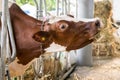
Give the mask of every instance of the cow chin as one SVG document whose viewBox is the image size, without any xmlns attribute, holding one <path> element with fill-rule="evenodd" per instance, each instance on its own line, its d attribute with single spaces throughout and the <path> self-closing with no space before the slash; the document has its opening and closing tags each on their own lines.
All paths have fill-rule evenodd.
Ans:
<svg viewBox="0 0 120 80">
<path fill-rule="evenodd" d="M 88 40 L 90 39 L 86 40 L 81 43 L 79 43 L 75 45 L 74 43 L 70 45 L 66 48 L 66 51 L 75 50 L 82 48 L 91 43 L 95 40 L 93 39 Z"/>
<path fill-rule="evenodd" d="M 80 45 L 80 48 L 84 47 L 89 44 L 93 42 L 94 40 L 95 39 L 91 39 L 86 41 Z"/>
</svg>

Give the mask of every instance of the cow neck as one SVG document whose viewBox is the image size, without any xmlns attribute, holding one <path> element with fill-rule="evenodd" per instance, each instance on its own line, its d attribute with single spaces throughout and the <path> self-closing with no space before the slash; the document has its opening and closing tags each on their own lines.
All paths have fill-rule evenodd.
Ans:
<svg viewBox="0 0 120 80">
<path fill-rule="evenodd" d="M 21 64 L 24 64 L 25 65 L 31 61 L 35 58 L 40 56 L 41 54 L 40 46 L 39 42 L 36 42 L 36 41 L 32 39 L 33 34 L 39 31 L 40 31 L 40 27 L 42 22 L 36 19 L 25 14 L 20 8 L 20 7 L 15 4 L 11 4 L 13 5 L 9 8 L 12 24 L 13 28 L 13 30 L 15 37 L 17 52 L 17 57 L 19 61 L 17 61 Z"/>
</svg>

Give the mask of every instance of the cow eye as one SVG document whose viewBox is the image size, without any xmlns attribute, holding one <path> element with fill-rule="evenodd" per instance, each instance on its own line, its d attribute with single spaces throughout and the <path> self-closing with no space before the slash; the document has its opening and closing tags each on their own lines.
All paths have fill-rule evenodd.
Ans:
<svg viewBox="0 0 120 80">
<path fill-rule="evenodd" d="M 67 24 L 62 24 L 59 26 L 60 30 L 66 30 L 68 26 Z"/>
</svg>

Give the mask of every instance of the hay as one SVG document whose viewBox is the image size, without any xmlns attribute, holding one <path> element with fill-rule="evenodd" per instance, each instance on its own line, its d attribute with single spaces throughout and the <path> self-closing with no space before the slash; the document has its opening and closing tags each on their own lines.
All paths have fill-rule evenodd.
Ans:
<svg viewBox="0 0 120 80">
<path fill-rule="evenodd" d="M 60 75 L 62 73 L 61 62 L 60 63 L 59 59 L 55 59 L 55 57 L 53 55 L 49 54 L 44 54 L 43 67 L 44 67 L 43 70 L 43 75 L 39 76 L 38 80 L 58 80 L 59 76 L 57 75 Z M 37 77 L 34 73 L 34 70 L 32 66 L 29 66 L 31 67 L 27 69 L 23 77 L 24 77 L 24 80 L 32 80 L 36 78 Z"/>
<path fill-rule="evenodd" d="M 33 80 L 34 78 L 34 72 L 32 66 L 30 66 L 26 71 L 24 75 L 23 74 L 24 80 Z"/>
<path fill-rule="evenodd" d="M 96 56 L 113 56 L 114 54 L 114 47 L 113 49 L 114 40 L 113 33 L 114 29 L 112 25 L 112 24 L 114 21 L 112 18 L 112 5 L 110 0 L 95 0 L 95 10 L 94 15 L 95 17 L 99 17 L 102 21 L 104 25 L 105 28 L 101 31 L 100 35 L 97 36 L 97 42 L 96 40 L 93 44 L 93 55 Z"/>
<path fill-rule="evenodd" d="M 53 80 L 57 80 L 58 76 L 56 76 L 60 74 L 58 73 L 60 73 L 62 69 L 61 68 L 61 64 L 59 60 L 60 59 L 56 59 L 53 57 L 49 58 L 48 58 L 44 60 L 44 74 L 51 74 L 51 76 L 47 77 L 47 79 L 45 80 L 51 80 L 49 79 Z"/>
</svg>

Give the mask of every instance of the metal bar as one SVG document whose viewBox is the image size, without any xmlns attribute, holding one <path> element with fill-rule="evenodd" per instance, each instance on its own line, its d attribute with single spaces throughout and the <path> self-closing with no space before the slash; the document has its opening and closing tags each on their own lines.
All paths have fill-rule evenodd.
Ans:
<svg viewBox="0 0 120 80">
<path fill-rule="evenodd" d="M 65 3 L 64 7 L 65 9 L 64 13 L 67 14 L 67 10 L 68 12 L 67 7 L 67 0 L 64 0 L 64 5 Z"/>
<path fill-rule="evenodd" d="M 34 0 L 36 7 L 36 17 L 38 20 L 38 9 L 39 11 L 38 6 L 39 8 L 37 1 L 38 0 Z"/>
<path fill-rule="evenodd" d="M 33 68 L 35 76 L 35 80 L 39 80 L 37 79 L 41 77 L 44 75 L 43 68 L 44 68 L 43 63 L 43 56 L 40 56 L 33 64 Z"/>
<path fill-rule="evenodd" d="M 56 16 L 60 15 L 59 14 L 59 0 L 56 0 Z"/>
<path fill-rule="evenodd" d="M 0 0 L 0 12 L 2 12 L 2 0 Z"/>
<path fill-rule="evenodd" d="M 5 72 L 6 70 L 5 76 L 7 80 L 11 80 L 10 74 L 8 69 L 8 65 L 5 66 Z"/>
<path fill-rule="evenodd" d="M 0 16 L 2 16 L 2 12 L 0 12 Z"/>
<path fill-rule="evenodd" d="M 42 0 L 37 0 L 39 1 L 35 0 L 34 0 L 36 7 L 36 11 L 37 9 L 36 13 L 36 17 L 39 21 L 41 18 L 42 16 L 43 18 L 43 14 L 42 5 Z"/>
<path fill-rule="evenodd" d="M 6 11 L 8 7 L 8 0 L 2 0 L 2 24 L 1 37 L 1 68 L 0 72 L 1 70 L 0 74 L 1 72 L 0 78 L 1 80 L 5 80 L 5 62 L 6 48 L 6 44 L 7 30 L 7 11 Z"/>
<path fill-rule="evenodd" d="M 11 61 L 11 54 L 10 43 L 8 31 L 7 32 L 7 36 L 6 40 L 7 38 L 6 43 L 6 51 L 7 53 L 6 52 L 7 63 L 10 63 Z"/>
<path fill-rule="evenodd" d="M 13 31 L 11 24 L 10 15 L 8 7 L 7 9 L 7 18 L 8 30 L 10 38 L 11 45 L 12 53 L 8 54 L 10 55 L 11 54 L 13 55 L 9 56 L 10 60 L 11 63 L 14 59 L 15 61 L 16 55 L 16 47 L 14 38 Z"/>
<path fill-rule="evenodd" d="M 76 67 L 78 65 L 74 64 L 63 76 L 63 77 L 58 80 L 66 80 L 66 79 L 72 72 Z"/>
<path fill-rule="evenodd" d="M 66 13 L 70 14 L 70 0 L 68 0 L 68 6 L 67 6 L 68 8 L 68 12 Z"/>
<path fill-rule="evenodd" d="M 44 75 L 40 73 L 42 72 L 43 74 L 43 68 L 42 70 L 43 65 L 42 60 L 42 56 L 40 56 L 39 59 L 36 60 L 33 64 L 33 68 L 35 76 L 34 80 L 38 80 L 40 76 L 41 77 Z M 36 1 L 38 0 L 34 0 L 34 1 L 36 5 L 37 11 L 36 15 L 38 20 L 42 19 L 43 15 L 43 10 L 42 5 L 44 4 L 45 13 L 45 17 L 47 14 L 46 1 L 47 0 L 43 0 L 43 3 L 42 0 Z M 42 28 L 44 27 L 41 27 L 41 30 L 44 30 Z M 42 43 L 40 47 L 42 48 Z M 44 23 L 44 22 L 43 21 L 43 23 Z"/>
<path fill-rule="evenodd" d="M 76 0 L 76 6 L 75 4 L 76 12 L 75 16 L 77 19 L 78 11 L 78 0 Z"/>
<path fill-rule="evenodd" d="M 61 4 L 62 2 L 62 11 L 61 15 L 65 14 L 64 13 L 64 0 L 62 0 Z"/>
<path fill-rule="evenodd" d="M 44 4 L 45 15 L 43 16 L 47 16 L 47 11 L 46 0 L 43 0 Z"/>
<path fill-rule="evenodd" d="M 39 0 L 39 12 L 40 16 L 39 14 L 39 20 L 42 16 L 43 18 L 43 15 L 42 4 L 43 3 L 42 0 Z"/>
</svg>

